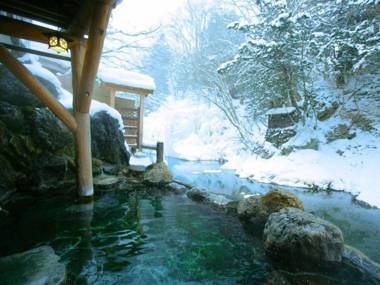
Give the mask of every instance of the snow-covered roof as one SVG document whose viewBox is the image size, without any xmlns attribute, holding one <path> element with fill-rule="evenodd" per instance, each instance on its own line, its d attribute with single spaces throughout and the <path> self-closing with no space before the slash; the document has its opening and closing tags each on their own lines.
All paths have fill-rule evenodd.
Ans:
<svg viewBox="0 0 380 285">
<path fill-rule="evenodd" d="M 273 108 L 269 110 L 268 111 L 266 114 L 269 115 L 288 114 L 293 112 L 297 109 L 294 107 L 282 107 L 278 108 Z"/>
<path fill-rule="evenodd" d="M 135 72 L 125 70 L 121 69 L 107 67 L 101 66 L 99 68 L 97 76 L 99 80 L 105 83 L 118 85 L 122 86 L 129 87 L 154 91 L 156 87 L 155 84 L 154 79 L 147 75 Z"/>
</svg>

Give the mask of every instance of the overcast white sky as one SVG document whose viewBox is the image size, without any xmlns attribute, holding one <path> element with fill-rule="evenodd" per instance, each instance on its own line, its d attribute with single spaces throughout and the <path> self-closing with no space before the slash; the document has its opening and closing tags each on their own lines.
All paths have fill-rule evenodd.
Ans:
<svg viewBox="0 0 380 285">
<path fill-rule="evenodd" d="M 161 22 L 165 22 L 169 15 L 175 12 L 178 7 L 183 4 L 185 0 L 123 0 L 114 10 L 112 14 L 111 24 L 115 27 L 122 29 L 128 29 L 128 31 L 133 31 L 134 29 L 141 30 L 147 29 L 154 26 L 158 26 Z"/>
</svg>

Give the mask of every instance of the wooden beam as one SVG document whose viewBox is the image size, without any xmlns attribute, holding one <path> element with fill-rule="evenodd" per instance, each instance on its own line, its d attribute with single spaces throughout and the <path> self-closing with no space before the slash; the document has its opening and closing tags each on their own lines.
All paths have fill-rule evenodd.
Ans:
<svg viewBox="0 0 380 285">
<path fill-rule="evenodd" d="M 0 33 L 13 37 L 34 41 L 46 44 L 48 44 L 48 34 L 56 33 L 58 31 L 30 23 L 18 20 L 4 16 L 0 16 Z M 72 36 L 66 35 L 68 39 L 71 39 L 68 43 L 70 48 L 72 43 L 78 40 L 77 38 Z"/>
<path fill-rule="evenodd" d="M 139 126 L 138 137 L 138 147 L 141 151 L 142 150 L 143 138 L 143 127 L 144 109 L 144 101 L 145 97 L 144 95 L 140 95 L 140 102 L 139 115 L 138 128 Z"/>
<path fill-rule="evenodd" d="M 113 88 L 117 90 L 118 91 L 124 92 L 141 95 L 147 96 L 151 94 L 153 94 L 154 90 L 139 88 L 128 86 L 111 83 L 106 82 L 102 82 L 101 85 L 107 88 Z"/>
<path fill-rule="evenodd" d="M 50 53 L 32 49 L 27 48 L 19 46 L 0 42 L 2 45 L 9 49 L 19 51 L 46 57 L 53 58 L 66 61 L 71 61 L 71 58 L 67 56 L 64 56 L 56 54 Z"/>
<path fill-rule="evenodd" d="M 93 90 L 97 72 L 105 37 L 113 2 L 112 0 L 106 0 L 94 3 L 94 8 L 87 47 L 79 89 L 78 95 L 78 105 L 76 106 L 78 111 L 84 113 L 89 112 Z"/>
<path fill-rule="evenodd" d="M 84 0 L 80 1 L 82 2 L 79 10 L 74 18 L 71 23 L 69 28 L 68 29 L 68 34 L 75 36 L 79 38 L 83 38 L 84 35 L 88 33 L 91 17 L 93 9 L 93 0 Z"/>
<path fill-rule="evenodd" d="M 93 196 L 94 191 L 93 187 L 92 166 L 91 136 L 90 130 L 90 117 L 89 113 L 82 113 L 77 111 L 79 86 L 83 68 L 83 64 L 85 53 L 85 49 L 86 47 L 84 43 L 79 42 L 71 48 L 72 58 L 71 64 L 72 70 L 73 102 L 74 115 L 78 125 L 78 129 L 75 136 L 76 148 L 77 181 L 78 185 L 78 193 L 80 198 L 86 199 L 89 197 Z"/>
<path fill-rule="evenodd" d="M 98 67 L 111 11 L 111 0 L 93 2 L 94 8 L 91 18 L 90 31 L 85 51 L 79 46 L 73 46 L 72 50 L 73 54 L 72 60 L 73 74 L 74 106 L 74 113 L 78 126 L 76 134 L 76 145 L 78 176 L 78 190 L 80 198 L 86 200 L 92 197 L 94 192 L 93 186 L 92 167 L 91 144 L 91 138 L 90 117 L 89 113 L 92 95 Z"/>
<path fill-rule="evenodd" d="M 72 132 L 76 132 L 77 124 L 75 120 L 68 110 L 50 94 L 48 90 L 30 73 L 28 69 L 19 62 L 4 46 L 0 44 L 0 62 L 2 62 L 19 80 L 23 82 L 25 86 L 45 104 Z"/>
<path fill-rule="evenodd" d="M 73 110 L 77 110 L 76 106 L 77 104 L 79 88 L 81 77 L 82 72 L 86 46 L 85 42 L 79 41 L 71 47 L 71 61 L 72 73 L 72 77 L 73 101 Z"/>
</svg>

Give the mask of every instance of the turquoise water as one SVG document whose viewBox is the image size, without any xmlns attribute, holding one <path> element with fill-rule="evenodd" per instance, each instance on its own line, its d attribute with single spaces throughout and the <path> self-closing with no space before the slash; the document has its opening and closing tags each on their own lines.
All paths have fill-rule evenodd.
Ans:
<svg viewBox="0 0 380 285">
<path fill-rule="evenodd" d="M 93 204 L 77 204 L 74 197 L 66 196 L 20 200 L 11 211 L 11 215 L 0 220 L 0 257 L 42 245 L 51 245 L 67 266 L 68 280 L 67 284 L 79 285 L 90 284 L 148 284 L 251 284 L 264 285 L 273 274 L 274 270 L 264 254 L 261 240 L 247 233 L 236 217 L 212 209 L 208 206 L 193 202 L 184 195 L 177 195 L 155 188 L 135 186 L 127 190 L 98 193 Z M 379 238 L 379 209 L 366 209 L 350 203 L 350 195 L 339 193 L 330 195 L 306 193 L 302 190 L 288 189 L 297 193 L 305 203 L 306 209 L 337 223 L 342 227 L 347 241 L 376 258 L 379 254 L 378 242 Z M 216 163 L 193 163 L 170 159 L 169 163 L 176 178 L 230 197 L 234 196 L 234 190 L 243 186 L 253 192 L 266 192 L 271 185 L 251 183 L 246 180 L 237 178 L 231 171 L 220 171 L 220 165 Z M 366 284 L 359 277 L 340 269 L 334 276 L 325 277 L 316 275 L 298 274 L 292 284 L 319 284 L 349 285 Z"/>
<path fill-rule="evenodd" d="M 0 227 L 3 237 L 0 241 L 1 256 L 25 250 L 38 245 L 46 244 L 51 245 L 67 265 L 69 284 L 263 284 L 271 269 L 262 252 L 261 242 L 247 235 L 235 218 L 213 211 L 207 206 L 194 203 L 186 197 L 167 193 L 162 193 L 157 189 L 151 189 L 150 193 L 116 191 L 97 196 L 94 205 L 72 205 L 70 200 L 62 197 L 42 200 L 25 206 L 23 213 L 14 217 Z"/>
</svg>

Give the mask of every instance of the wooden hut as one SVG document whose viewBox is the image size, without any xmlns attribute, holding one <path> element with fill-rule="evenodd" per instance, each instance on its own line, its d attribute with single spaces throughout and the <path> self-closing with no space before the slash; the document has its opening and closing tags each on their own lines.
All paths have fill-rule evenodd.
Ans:
<svg viewBox="0 0 380 285">
<path fill-rule="evenodd" d="M 73 96 L 73 115 L 50 94 L 48 90 L 7 50 L 13 46 L 6 46 L 0 43 L 0 62 L 10 70 L 35 95 L 73 132 L 76 142 L 78 181 L 78 190 L 80 198 L 87 199 L 93 197 L 93 189 L 90 120 L 89 110 L 93 94 L 93 90 L 109 19 L 112 10 L 119 1 L 113 0 L 57 0 L 53 1 L 39 0 L 0 0 L 0 10 L 4 12 L 0 14 L 0 33 L 13 37 L 54 45 L 58 45 L 63 48 L 69 48 L 71 56 Z M 61 55 L 52 55 L 46 52 L 45 56 L 68 58 Z M 24 50 L 33 54 L 34 50 Z M 47 28 L 54 25 L 57 29 Z M 54 42 L 52 36 L 56 37 Z"/>
<path fill-rule="evenodd" d="M 153 93 L 155 89 L 155 83 L 153 79 L 147 75 L 118 68 L 119 69 L 101 66 L 98 71 L 97 76 L 97 81 L 94 88 L 93 99 L 105 103 L 119 111 L 122 116 L 124 124 L 124 134 L 126 141 L 129 146 L 141 149 L 143 140 L 143 118 L 145 97 Z M 72 91 L 71 73 L 58 76 L 63 86 L 67 90 Z"/>
</svg>

